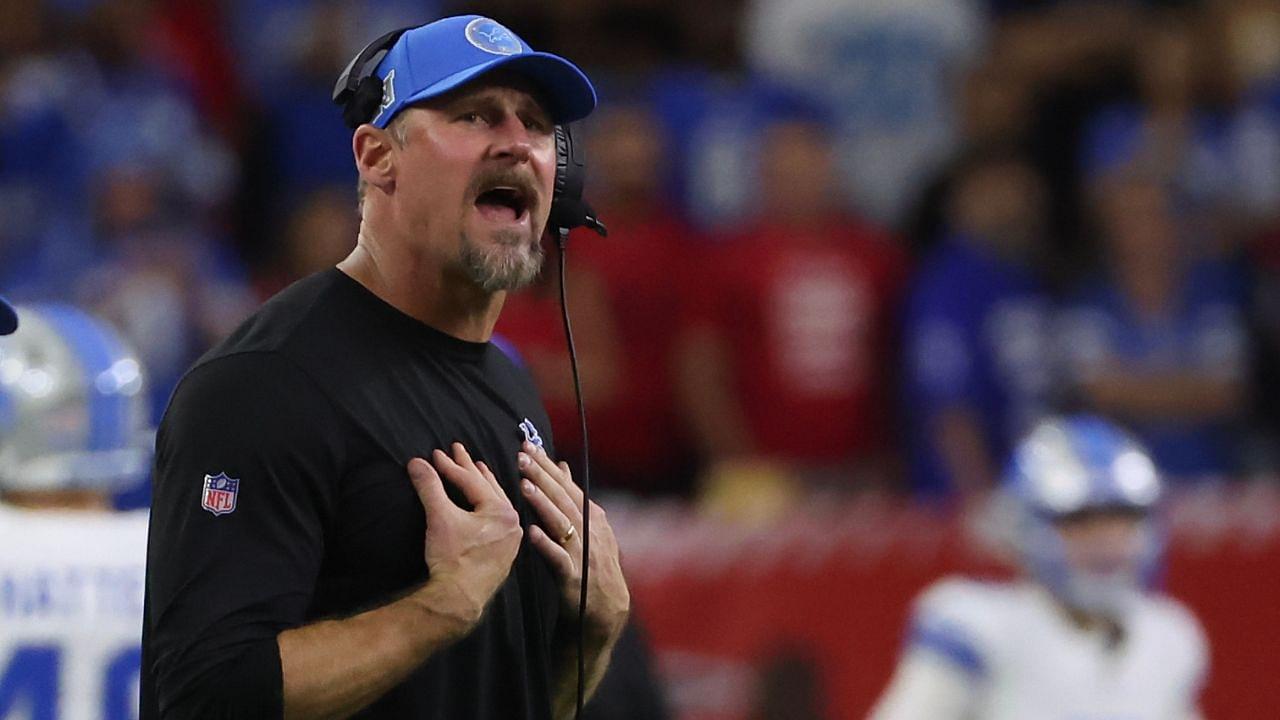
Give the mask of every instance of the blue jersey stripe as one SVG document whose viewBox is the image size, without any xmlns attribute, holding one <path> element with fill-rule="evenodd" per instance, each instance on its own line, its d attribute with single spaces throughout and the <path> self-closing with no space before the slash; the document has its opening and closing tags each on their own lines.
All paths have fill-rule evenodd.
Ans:
<svg viewBox="0 0 1280 720">
<path fill-rule="evenodd" d="M 949 661 L 974 678 L 984 677 L 987 671 L 986 664 L 981 654 L 971 641 L 960 633 L 949 627 L 936 625 L 917 625 L 912 630 L 908 645 L 926 649 Z"/>
</svg>

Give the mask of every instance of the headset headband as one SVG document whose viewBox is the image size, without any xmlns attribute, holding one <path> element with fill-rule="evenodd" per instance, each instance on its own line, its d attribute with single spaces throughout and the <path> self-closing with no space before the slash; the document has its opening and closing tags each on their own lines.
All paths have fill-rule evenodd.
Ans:
<svg viewBox="0 0 1280 720">
<path fill-rule="evenodd" d="M 401 35 L 413 28 L 407 27 L 388 32 L 373 41 L 356 55 L 340 74 L 332 94 L 333 103 L 345 106 L 355 93 L 361 81 L 370 75 L 394 45 Z"/>
</svg>

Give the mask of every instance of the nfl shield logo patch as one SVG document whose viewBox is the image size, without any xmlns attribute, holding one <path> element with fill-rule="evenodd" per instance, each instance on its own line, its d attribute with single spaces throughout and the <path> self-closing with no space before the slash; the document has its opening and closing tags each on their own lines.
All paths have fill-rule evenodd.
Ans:
<svg viewBox="0 0 1280 720">
<path fill-rule="evenodd" d="M 216 475 L 205 475 L 202 499 L 202 508 L 217 516 L 227 514 L 235 511 L 238 494 L 239 479 L 231 478 L 221 472 Z"/>
</svg>

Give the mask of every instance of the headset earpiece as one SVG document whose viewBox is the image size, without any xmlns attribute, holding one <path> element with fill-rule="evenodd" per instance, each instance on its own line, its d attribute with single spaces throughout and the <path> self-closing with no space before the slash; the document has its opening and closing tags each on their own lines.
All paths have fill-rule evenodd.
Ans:
<svg viewBox="0 0 1280 720">
<path fill-rule="evenodd" d="M 359 52 L 347 65 L 337 79 L 331 96 L 333 102 L 343 108 L 343 121 L 351 129 L 372 120 L 376 115 L 383 93 L 382 84 L 374 71 L 402 34 L 413 28 L 405 27 L 386 33 L 372 42 Z"/>
<path fill-rule="evenodd" d="M 585 181 L 585 158 L 582 146 L 574 141 L 574 124 L 555 125 L 556 172 L 549 224 L 553 230 L 565 232 L 575 227 L 586 226 L 602 236 L 607 236 L 607 228 L 595 217 L 595 213 L 582 198 Z"/>
<path fill-rule="evenodd" d="M 343 119 L 345 124 L 353 130 L 374 117 L 382 101 L 383 93 L 383 85 L 375 75 L 361 79 L 343 109 Z"/>
<path fill-rule="evenodd" d="M 556 167 L 552 207 L 549 221 L 554 227 L 571 228 L 581 223 L 574 223 L 575 215 L 574 200 L 581 197 L 584 178 L 580 157 L 574 158 L 576 148 L 573 141 L 573 128 L 569 125 L 556 125 L 554 129 Z"/>
</svg>

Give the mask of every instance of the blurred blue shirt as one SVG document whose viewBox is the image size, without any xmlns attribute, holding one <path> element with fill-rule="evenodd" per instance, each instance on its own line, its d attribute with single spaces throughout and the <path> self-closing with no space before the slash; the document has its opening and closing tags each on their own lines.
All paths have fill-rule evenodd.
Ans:
<svg viewBox="0 0 1280 720">
<path fill-rule="evenodd" d="M 906 351 L 905 386 L 911 453 L 913 489 L 920 495 L 940 497 L 954 492 L 954 483 L 942 459 L 935 434 L 936 422 L 942 412 L 962 407 L 977 417 L 993 461 L 998 467 L 1017 438 L 1047 407 L 1053 374 L 1047 351 L 1050 306 L 1042 287 L 1028 268 L 1002 259 L 975 242 L 954 236 L 940 244 L 924 261 L 910 289 L 904 316 L 904 338 Z"/>
<path fill-rule="evenodd" d="M 1085 381 L 1112 365 L 1123 366 L 1127 372 L 1193 372 L 1224 380 L 1243 380 L 1248 368 L 1248 336 L 1243 321 L 1244 282 L 1235 268 L 1225 263 L 1204 261 L 1190 266 L 1178 296 L 1166 316 L 1154 319 L 1139 316 L 1119 288 L 1106 278 L 1096 278 L 1080 290 L 1064 313 L 1061 336 L 1064 354 L 1074 378 Z M 1128 423 L 1128 427 L 1146 444 L 1162 473 L 1174 479 L 1221 475 L 1232 471 L 1234 454 L 1233 425 L 1230 418 L 1200 421 L 1171 419 Z"/>
</svg>

